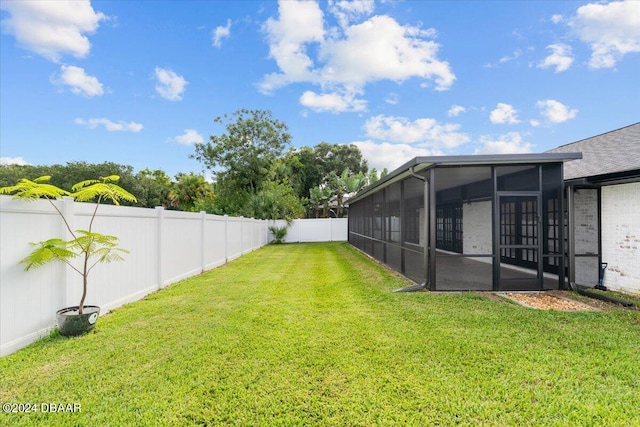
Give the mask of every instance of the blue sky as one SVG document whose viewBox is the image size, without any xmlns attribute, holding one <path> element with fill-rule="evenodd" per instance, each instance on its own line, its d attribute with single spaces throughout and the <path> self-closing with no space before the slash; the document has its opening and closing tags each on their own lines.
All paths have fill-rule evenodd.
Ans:
<svg viewBox="0 0 640 427">
<path fill-rule="evenodd" d="M 288 125 L 295 147 L 312 146 L 324 141 L 337 144 L 356 143 L 373 167 L 391 169 L 418 155 L 539 152 L 640 121 L 640 2 L 519 1 L 473 2 L 403 1 L 157 1 L 26 1 L 4 0 L 0 4 L 0 155 L 2 163 L 51 164 L 70 161 L 113 162 L 132 165 L 135 169 L 160 168 L 171 174 L 202 170 L 201 164 L 189 158 L 194 144 L 224 130 L 212 120 L 240 109 L 267 109 Z"/>
</svg>

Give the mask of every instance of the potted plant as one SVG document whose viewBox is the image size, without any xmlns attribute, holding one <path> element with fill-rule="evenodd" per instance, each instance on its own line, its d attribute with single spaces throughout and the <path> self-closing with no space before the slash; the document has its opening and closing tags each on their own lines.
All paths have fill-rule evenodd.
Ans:
<svg viewBox="0 0 640 427">
<path fill-rule="evenodd" d="M 114 175 L 94 180 L 86 180 L 73 185 L 71 193 L 48 183 L 51 176 L 42 176 L 32 181 L 28 179 L 20 179 L 16 185 L 0 188 L 0 194 L 13 194 L 15 198 L 26 200 L 47 199 L 61 217 L 72 238 L 68 240 L 55 238 L 31 244 L 34 248 L 32 252 L 20 262 L 26 265 L 25 270 L 37 268 L 50 262 L 63 262 L 83 277 L 82 295 L 78 305 L 61 309 L 55 314 L 60 334 L 66 336 L 80 335 L 94 329 L 101 308 L 84 304 L 87 293 L 88 275 L 97 264 L 122 260 L 121 254 L 129 251 L 117 247 L 119 238 L 94 232 L 93 227 L 98 208 L 103 201 L 109 200 L 117 206 L 121 200 L 136 202 L 136 197 L 114 183 L 119 180 L 119 176 Z M 68 195 L 76 201 L 85 202 L 96 200 L 96 204 L 87 230 L 73 230 L 65 216 L 53 201 Z M 80 263 L 75 264 L 71 261 L 80 258 Z"/>
</svg>

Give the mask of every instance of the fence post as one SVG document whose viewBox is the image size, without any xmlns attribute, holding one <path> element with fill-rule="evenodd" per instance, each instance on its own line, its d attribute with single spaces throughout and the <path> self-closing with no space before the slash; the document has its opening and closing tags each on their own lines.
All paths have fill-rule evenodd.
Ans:
<svg viewBox="0 0 640 427">
<path fill-rule="evenodd" d="M 255 250 L 254 236 L 255 232 L 255 226 L 256 220 L 253 218 L 251 218 L 251 225 L 250 229 L 251 233 L 251 251 Z"/>
<path fill-rule="evenodd" d="M 205 250 L 206 244 L 205 240 L 206 218 L 206 211 L 200 211 L 201 221 L 200 219 L 201 225 L 201 229 L 200 236 L 201 234 L 200 256 L 201 272 L 203 273 L 205 270 Z"/>
<path fill-rule="evenodd" d="M 158 224 L 157 231 L 157 264 L 158 289 L 164 288 L 163 277 L 163 238 L 164 218 L 165 210 L 163 206 L 159 206 L 155 208 L 157 215 L 157 220 Z"/>
<path fill-rule="evenodd" d="M 244 255 L 243 243 L 244 223 L 244 218 L 242 215 L 240 218 L 240 254 L 243 255 Z"/>
<path fill-rule="evenodd" d="M 330 242 L 333 242 L 333 222 L 331 216 L 329 219 L 329 229 L 330 233 L 329 234 Z"/>
<path fill-rule="evenodd" d="M 228 215 L 224 215 L 225 232 L 224 233 L 224 249 L 225 265 L 228 261 L 228 249 L 229 243 L 228 222 Z"/>
</svg>

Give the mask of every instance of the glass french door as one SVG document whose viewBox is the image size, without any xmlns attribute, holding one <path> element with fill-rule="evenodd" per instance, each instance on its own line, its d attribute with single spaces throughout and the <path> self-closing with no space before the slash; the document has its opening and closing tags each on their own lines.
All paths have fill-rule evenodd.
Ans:
<svg viewBox="0 0 640 427">
<path fill-rule="evenodd" d="M 540 223 L 541 217 L 539 212 L 540 198 L 539 194 L 535 195 L 499 195 L 499 225 L 500 229 L 499 244 L 500 264 L 509 264 L 522 268 L 500 268 L 499 288 L 504 289 L 515 288 L 542 289 L 542 279 L 538 266 L 540 258 Z"/>
</svg>

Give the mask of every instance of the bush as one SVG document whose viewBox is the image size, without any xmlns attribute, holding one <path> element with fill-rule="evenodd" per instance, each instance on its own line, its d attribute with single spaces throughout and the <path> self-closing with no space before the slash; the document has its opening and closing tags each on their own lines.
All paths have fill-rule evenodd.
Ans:
<svg viewBox="0 0 640 427">
<path fill-rule="evenodd" d="M 280 244 L 284 242 L 284 237 L 286 236 L 288 227 L 287 226 L 279 227 L 275 226 L 271 226 L 267 229 L 273 234 L 274 238 L 273 244 Z"/>
</svg>

